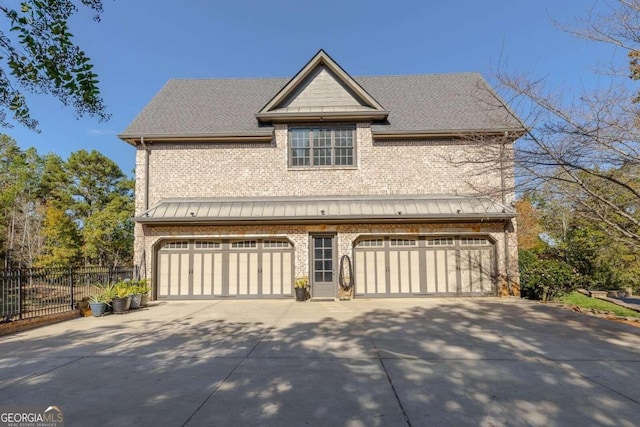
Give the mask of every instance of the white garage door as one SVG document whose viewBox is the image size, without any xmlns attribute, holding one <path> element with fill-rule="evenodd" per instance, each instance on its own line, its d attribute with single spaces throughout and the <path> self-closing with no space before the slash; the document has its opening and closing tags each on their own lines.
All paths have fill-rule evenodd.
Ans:
<svg viewBox="0 0 640 427">
<path fill-rule="evenodd" d="M 158 251 L 157 260 L 157 297 L 162 298 L 207 298 L 230 297 L 271 298 L 288 297 L 292 295 L 293 275 L 293 247 L 289 241 L 281 239 L 249 239 L 245 240 L 189 240 L 165 242 Z"/>
<path fill-rule="evenodd" d="M 485 237 L 445 237 L 441 238 L 380 236 L 357 239 L 354 251 L 355 283 L 356 295 L 367 296 L 479 295 L 495 295 L 494 250 L 492 243 Z"/>
</svg>

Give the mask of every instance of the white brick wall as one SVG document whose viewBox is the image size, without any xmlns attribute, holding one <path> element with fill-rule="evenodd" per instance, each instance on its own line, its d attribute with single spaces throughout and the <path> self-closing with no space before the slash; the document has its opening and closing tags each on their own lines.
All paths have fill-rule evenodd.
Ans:
<svg viewBox="0 0 640 427">
<path fill-rule="evenodd" d="M 289 169 L 287 158 L 287 125 L 277 125 L 273 144 L 191 143 L 150 143 L 149 207 L 166 198 L 197 197 L 231 197 L 313 195 L 415 194 L 468 194 L 487 187 L 499 185 L 499 174 L 475 173 L 480 167 L 470 164 L 459 166 L 448 159 L 459 159 L 465 156 L 483 155 L 480 148 L 448 141 L 423 142 L 419 141 L 373 142 L 369 124 L 358 124 L 357 129 L 357 167 L 337 169 Z M 142 211 L 143 188 L 144 184 L 143 149 L 139 147 L 137 167 L 137 213 Z"/>
<path fill-rule="evenodd" d="M 357 124 L 357 167 L 337 169 L 288 169 L 287 138 L 287 125 L 275 125 L 273 143 L 148 143 L 150 177 L 145 176 L 145 150 L 139 146 L 136 159 L 136 215 L 145 211 L 145 187 L 148 177 L 149 187 L 148 208 L 168 198 L 236 197 L 339 195 L 422 194 L 465 194 L 493 192 L 500 186 L 500 173 L 496 170 L 489 171 L 481 162 L 460 162 L 461 159 L 477 160 L 487 155 L 486 148 L 448 140 L 373 142 L 369 123 Z M 503 224 L 475 225 L 446 224 L 355 226 L 173 227 L 150 227 L 137 224 L 135 230 L 135 264 L 145 264 L 148 277 L 152 272 L 152 247 L 161 237 L 218 236 L 251 234 L 262 235 L 276 234 L 289 236 L 296 247 L 296 276 L 308 275 L 308 237 L 310 232 L 338 232 L 339 257 L 351 253 L 351 245 L 356 236 L 366 231 L 415 233 L 442 232 L 489 232 L 496 242 L 499 273 L 506 277 Z M 508 235 L 512 279 L 517 277 L 517 251 L 515 233 Z M 507 201 L 511 201 L 514 195 L 508 194 Z"/>
</svg>

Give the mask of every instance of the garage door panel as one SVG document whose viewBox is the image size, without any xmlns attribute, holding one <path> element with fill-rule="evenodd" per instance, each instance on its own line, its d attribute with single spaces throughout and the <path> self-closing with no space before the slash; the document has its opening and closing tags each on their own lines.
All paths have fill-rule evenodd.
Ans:
<svg viewBox="0 0 640 427">
<path fill-rule="evenodd" d="M 426 251 L 426 264 L 427 262 L 426 271 L 426 285 L 427 293 L 433 293 L 438 292 L 438 285 L 436 264 L 436 257 L 437 251 Z"/>
<path fill-rule="evenodd" d="M 393 294 L 409 294 L 413 292 L 420 293 L 420 280 L 419 257 L 419 252 L 416 250 L 407 251 L 403 250 L 401 251 L 389 251 L 389 257 L 390 287 L 389 292 Z"/>
<path fill-rule="evenodd" d="M 241 280 L 240 276 L 239 261 L 239 254 L 235 253 L 229 253 L 228 272 L 228 294 L 231 296 L 235 296 L 239 294 L 238 284 L 239 280 Z"/>
<path fill-rule="evenodd" d="M 387 279 L 385 273 L 386 267 L 385 260 L 385 256 L 383 252 L 375 252 L 375 260 L 372 264 L 373 270 L 375 273 L 372 278 L 372 282 L 375 286 L 371 289 L 375 293 L 387 293 Z"/>
<path fill-rule="evenodd" d="M 463 293 L 471 293 L 472 289 L 471 285 L 472 281 L 470 264 L 471 266 L 470 254 L 470 250 L 460 250 L 460 273 L 461 277 L 460 290 Z"/>
<path fill-rule="evenodd" d="M 457 251 L 453 250 L 446 250 L 447 276 L 447 283 L 446 287 L 443 292 L 452 293 L 457 292 L 458 274 L 458 270 L 457 266 L 458 262 L 457 257 Z"/>
<path fill-rule="evenodd" d="M 400 279 L 399 275 L 400 273 L 398 255 L 398 251 L 389 251 L 389 293 L 396 294 L 400 293 Z M 385 290 L 378 289 L 377 292 L 380 293 L 385 293 Z M 381 252 L 379 255 L 383 255 Z"/>
<path fill-rule="evenodd" d="M 277 268 L 279 267 L 277 258 L 277 254 L 265 253 L 262 259 L 262 276 L 263 278 L 261 290 L 262 295 L 270 295 L 273 293 L 272 289 L 276 284 Z M 273 263 L 273 269 L 271 268 Z"/>
<path fill-rule="evenodd" d="M 169 284 L 170 280 L 169 273 L 171 263 L 170 262 L 170 254 L 161 253 L 159 256 L 159 262 L 160 264 L 158 282 L 158 290 L 159 296 L 169 296 Z"/>
<path fill-rule="evenodd" d="M 448 251 L 445 249 L 436 250 L 426 249 L 427 274 L 426 281 L 427 283 L 427 293 L 447 293 L 456 292 L 456 264 L 455 251 Z"/>
<path fill-rule="evenodd" d="M 249 253 L 248 256 L 248 295 L 258 295 L 258 276 L 259 272 L 258 263 L 258 253 Z"/>
<path fill-rule="evenodd" d="M 490 252 L 486 250 L 482 250 L 480 255 L 481 257 L 481 275 L 482 285 L 480 291 L 484 293 L 490 293 L 492 289 L 492 283 L 493 273 L 492 268 L 491 257 Z"/>
<path fill-rule="evenodd" d="M 280 276 L 282 279 L 282 288 L 276 288 L 280 290 L 274 293 L 280 293 L 284 295 L 290 295 L 294 292 L 292 291 L 293 285 L 293 254 L 290 250 L 289 252 L 283 252 L 282 255 L 283 262 L 282 263 L 282 272 Z"/>
<path fill-rule="evenodd" d="M 411 251 L 409 260 L 410 264 L 410 292 L 415 293 L 420 293 L 420 258 L 419 253 L 416 249 L 416 251 Z"/>
<path fill-rule="evenodd" d="M 207 298 L 232 296 L 251 297 L 283 297 L 292 295 L 293 280 L 293 248 L 287 240 L 272 239 L 267 241 L 255 240 L 228 240 L 208 241 L 202 240 L 166 242 L 157 252 L 157 297 L 178 298 Z"/>
<path fill-rule="evenodd" d="M 210 276 L 205 278 L 205 273 L 203 270 L 203 254 L 199 253 L 195 253 L 193 256 L 193 278 L 194 276 L 193 285 L 193 295 L 198 295 L 198 296 L 203 294 L 203 289 L 205 285 L 205 280 L 210 281 Z"/>
<path fill-rule="evenodd" d="M 213 295 L 218 296 L 223 295 L 223 257 L 222 253 L 214 253 L 212 259 L 213 257 Z"/>
<path fill-rule="evenodd" d="M 180 296 L 189 294 L 189 253 L 175 253 L 169 255 L 169 270 L 167 288 L 167 296 Z"/>
<path fill-rule="evenodd" d="M 354 255 L 354 265 L 355 275 L 354 279 L 356 279 L 357 285 L 358 288 L 362 287 L 366 292 L 366 288 L 367 280 L 365 266 L 365 253 L 361 252 L 356 252 Z M 359 289 L 356 289 L 357 292 Z"/>
<path fill-rule="evenodd" d="M 356 291 L 358 295 L 382 296 L 407 295 L 455 295 L 459 294 L 472 295 L 491 294 L 494 290 L 493 257 L 493 247 L 485 237 L 454 237 L 421 239 L 418 244 L 418 238 L 398 238 L 389 236 L 377 240 L 385 242 L 373 250 L 370 243 L 371 239 L 357 243 L 354 252 L 354 257 L 356 276 Z"/>
<path fill-rule="evenodd" d="M 482 249 L 467 249 L 461 250 L 461 267 L 460 267 L 462 279 L 461 280 L 461 292 L 471 294 L 482 294 L 491 293 L 493 289 L 491 254 L 488 249 L 480 248 Z"/>
<path fill-rule="evenodd" d="M 193 296 L 213 296 L 222 294 L 222 254 L 218 252 L 211 253 L 199 252 L 193 253 Z"/>
</svg>

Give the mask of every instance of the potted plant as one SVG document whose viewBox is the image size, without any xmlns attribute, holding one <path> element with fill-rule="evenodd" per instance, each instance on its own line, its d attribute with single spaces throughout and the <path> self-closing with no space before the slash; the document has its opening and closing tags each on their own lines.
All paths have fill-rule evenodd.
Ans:
<svg viewBox="0 0 640 427">
<path fill-rule="evenodd" d="M 309 281 L 308 277 L 304 277 L 296 278 L 294 286 L 296 295 L 296 301 L 305 301 L 306 299 L 307 290 L 309 282 Z"/>
<path fill-rule="evenodd" d="M 106 292 L 104 287 L 100 286 L 95 286 L 91 293 L 89 297 L 89 304 L 93 316 L 98 317 L 103 316 L 106 310 L 107 306 L 111 300 L 111 296 Z"/>
<path fill-rule="evenodd" d="M 115 296 L 112 301 L 113 312 L 117 314 L 121 314 L 126 312 L 129 310 L 131 302 L 131 288 L 128 282 L 122 281 L 115 284 Z"/>
<path fill-rule="evenodd" d="M 141 304 L 141 297 L 142 293 L 140 288 L 139 281 L 131 280 L 129 284 L 131 295 L 131 300 L 130 309 L 136 309 L 140 308 Z"/>
<path fill-rule="evenodd" d="M 145 308 L 148 304 L 150 288 L 147 283 L 147 279 L 140 279 L 138 282 L 138 286 L 141 297 L 140 306 Z"/>
</svg>

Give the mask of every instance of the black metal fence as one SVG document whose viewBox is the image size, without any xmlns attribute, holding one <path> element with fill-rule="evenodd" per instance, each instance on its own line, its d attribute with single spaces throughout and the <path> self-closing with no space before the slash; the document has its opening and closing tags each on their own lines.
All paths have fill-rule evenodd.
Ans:
<svg viewBox="0 0 640 427">
<path fill-rule="evenodd" d="M 120 280 L 131 279 L 135 277 L 135 271 L 133 267 L 119 268 L 83 267 L 79 268 L 32 268 L 9 270 L 0 270 L 0 323 L 65 312 L 75 309 L 78 302 L 89 295 L 93 286 L 99 284 L 111 284 Z"/>
</svg>

